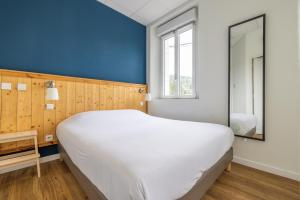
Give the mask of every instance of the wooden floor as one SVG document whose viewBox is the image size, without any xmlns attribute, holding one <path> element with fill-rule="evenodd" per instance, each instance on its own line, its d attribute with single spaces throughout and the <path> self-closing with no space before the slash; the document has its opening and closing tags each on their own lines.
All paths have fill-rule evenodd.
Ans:
<svg viewBox="0 0 300 200">
<path fill-rule="evenodd" d="M 47 200 L 78 200 L 87 199 L 84 193 L 67 167 L 63 162 L 57 160 L 41 165 L 41 172 L 42 176 L 39 180 L 36 176 L 36 169 L 32 167 L 4 174 L 0 175 L 0 200 L 38 200 L 42 199 Z M 299 182 L 294 181 L 284 178 L 263 172 L 237 164 L 232 164 L 232 173 L 224 172 L 203 198 L 203 200 L 252 200 L 256 199 L 279 200 L 300 200 L 300 186 Z"/>
</svg>

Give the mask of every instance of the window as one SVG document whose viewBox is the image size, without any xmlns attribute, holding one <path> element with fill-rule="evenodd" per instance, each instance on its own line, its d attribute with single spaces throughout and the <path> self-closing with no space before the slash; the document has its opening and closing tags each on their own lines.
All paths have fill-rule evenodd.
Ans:
<svg viewBox="0 0 300 200">
<path fill-rule="evenodd" d="M 161 37 L 162 39 L 162 53 L 163 83 L 162 98 L 195 98 L 195 83 L 194 53 L 194 24 L 192 23 L 185 26 L 165 35 Z"/>
</svg>

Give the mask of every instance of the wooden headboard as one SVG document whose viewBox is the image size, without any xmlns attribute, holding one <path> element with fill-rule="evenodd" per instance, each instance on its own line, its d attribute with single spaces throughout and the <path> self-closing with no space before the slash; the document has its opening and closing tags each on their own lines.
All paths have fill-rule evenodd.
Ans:
<svg viewBox="0 0 300 200">
<path fill-rule="evenodd" d="M 0 69 L 0 83 L 11 83 L 11 90 L 0 90 L 0 134 L 5 133 L 29 130 L 38 130 L 38 142 L 40 147 L 55 144 L 58 142 L 55 134 L 55 130 L 58 123 L 70 116 L 80 112 L 95 110 L 122 109 L 135 109 L 147 112 L 147 102 L 143 99 L 147 89 L 147 85 L 89 79 L 63 76 L 35 73 L 6 70 Z M 0 155 L 23 150 L 30 148 L 33 144 L 29 141 L 17 142 L 6 144 L 0 144 Z M 59 92 L 59 101 L 46 101 L 45 96 L 46 88 L 45 83 L 50 80 L 54 80 Z M 54 138 L 53 142 L 45 142 L 45 135 L 52 134 Z M 26 84 L 26 91 L 17 90 L 18 83 Z M 50 103 L 55 105 L 55 110 L 46 110 L 46 103 Z"/>
</svg>

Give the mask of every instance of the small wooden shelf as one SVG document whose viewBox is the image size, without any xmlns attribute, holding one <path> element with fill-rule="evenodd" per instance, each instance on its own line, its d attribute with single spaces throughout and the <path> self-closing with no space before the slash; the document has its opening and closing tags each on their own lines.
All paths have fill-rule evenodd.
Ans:
<svg viewBox="0 0 300 200">
<path fill-rule="evenodd" d="M 0 167 L 5 167 L 14 165 L 25 162 L 35 160 L 41 156 L 38 153 L 37 156 L 34 152 L 34 154 L 31 154 L 17 157 L 13 158 L 7 159 L 0 161 Z"/>
<path fill-rule="evenodd" d="M 36 161 L 38 177 L 40 177 L 40 160 L 39 162 L 40 155 L 38 152 L 37 132 L 36 130 L 30 130 L 32 131 L 28 131 L 12 133 L 0 134 L 0 143 L 4 143 L 20 141 L 25 140 L 33 139 L 34 141 L 35 149 L 32 153 L 24 155 L 16 154 L 15 155 L 13 154 L 8 157 L 4 157 L 2 160 L 0 156 L 0 168 L 5 168 L 15 166 L 21 164 L 25 162 L 34 161 Z"/>
<path fill-rule="evenodd" d="M 0 143 L 2 143 L 18 141 L 30 139 L 35 139 L 33 138 L 37 136 L 37 132 L 35 131 L 23 131 L 25 132 L 8 133 L 4 134 L 0 134 Z"/>
</svg>

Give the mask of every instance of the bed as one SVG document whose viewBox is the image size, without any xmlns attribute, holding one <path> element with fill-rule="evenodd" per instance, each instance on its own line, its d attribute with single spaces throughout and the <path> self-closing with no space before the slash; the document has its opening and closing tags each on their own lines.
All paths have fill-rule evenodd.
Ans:
<svg viewBox="0 0 300 200">
<path fill-rule="evenodd" d="M 90 199 L 129 200 L 170 200 L 174 199 L 189 200 L 199 199 L 213 183 L 231 161 L 232 155 L 233 134 L 230 128 L 220 125 L 205 123 L 181 121 L 154 117 L 135 110 L 112 110 L 110 111 L 96 111 L 81 113 L 73 116 L 60 123 L 57 128 L 57 134 L 61 156 L 81 185 Z"/>
<path fill-rule="evenodd" d="M 257 120 L 255 116 L 250 114 L 240 113 L 231 113 L 230 120 L 230 126 L 235 134 L 238 135 L 251 137 L 252 136 L 256 133 L 256 130 Z"/>
</svg>

